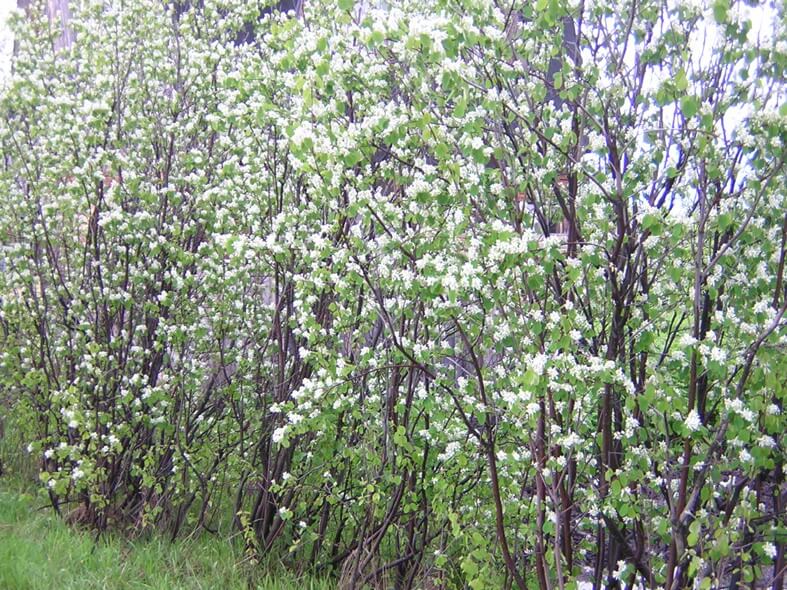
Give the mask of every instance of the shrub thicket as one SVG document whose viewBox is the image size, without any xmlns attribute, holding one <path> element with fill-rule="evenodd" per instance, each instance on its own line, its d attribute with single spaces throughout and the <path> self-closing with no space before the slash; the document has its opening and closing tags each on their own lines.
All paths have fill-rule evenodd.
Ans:
<svg viewBox="0 0 787 590">
<path fill-rule="evenodd" d="M 564 588 L 589 577 L 610 587 L 638 582 L 648 587 L 783 585 L 785 520 L 783 488 L 785 353 L 785 48 L 783 16 L 736 0 L 704 3 L 646 0 L 630 4 L 545 0 L 505 3 L 470 0 L 389 1 L 380 9 L 347 1 L 306 3 L 298 18 L 240 1 L 206 1 L 171 8 L 159 0 L 72 3 L 74 44 L 61 49 L 40 5 L 18 20 L 14 72 L 2 97 L 0 198 L 3 399 L 28 439 L 51 503 L 95 527 L 160 528 L 173 535 L 232 521 L 254 555 L 277 551 L 302 568 L 333 569 L 347 589 L 389 582 L 397 587 Z"/>
</svg>

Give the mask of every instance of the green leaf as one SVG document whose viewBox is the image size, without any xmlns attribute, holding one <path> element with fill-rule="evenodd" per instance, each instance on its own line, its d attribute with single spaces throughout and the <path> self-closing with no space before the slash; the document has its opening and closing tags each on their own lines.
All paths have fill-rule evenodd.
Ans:
<svg viewBox="0 0 787 590">
<path fill-rule="evenodd" d="M 715 0 L 712 7 L 714 18 L 718 24 L 724 24 L 727 20 L 728 13 L 729 9 L 729 0 Z"/>
<path fill-rule="evenodd" d="M 344 11 L 351 11 L 354 5 L 354 0 L 338 0 L 338 5 L 340 9 Z"/>
<path fill-rule="evenodd" d="M 650 232 L 657 236 L 661 227 L 661 218 L 659 215 L 648 213 L 643 217 L 642 224 L 643 229 Z"/>
<path fill-rule="evenodd" d="M 348 155 L 344 157 L 344 163 L 349 166 L 354 166 L 360 162 L 363 158 L 363 154 L 360 150 L 356 149 L 348 154 Z"/>
<path fill-rule="evenodd" d="M 641 335 L 635 346 L 635 350 L 638 352 L 648 351 L 651 345 L 655 340 L 655 336 L 653 332 L 649 331 L 644 331 Z"/>
<path fill-rule="evenodd" d="M 721 231 L 727 230 L 733 223 L 733 217 L 731 213 L 726 213 L 719 215 L 718 220 L 719 227 Z"/>
<path fill-rule="evenodd" d="M 689 533 L 689 536 L 687 540 L 686 540 L 689 545 L 689 547 L 694 547 L 694 545 L 696 545 L 699 540 L 699 535 L 696 534 L 698 533 Z"/>
<path fill-rule="evenodd" d="M 616 496 L 620 495 L 621 489 L 621 485 L 619 481 L 617 480 L 613 480 L 610 485 L 610 488 L 612 495 Z"/>
<path fill-rule="evenodd" d="M 659 106 L 664 106 L 672 100 L 669 92 L 666 86 L 662 85 L 657 91 L 655 97 L 656 104 Z"/>
<path fill-rule="evenodd" d="M 687 95 L 688 96 L 683 96 L 680 100 L 680 105 L 681 111 L 686 118 L 690 118 L 694 116 L 698 111 L 700 106 L 700 102 L 696 97 Z"/>
<path fill-rule="evenodd" d="M 535 387 L 539 382 L 539 376 L 532 370 L 527 370 L 523 377 L 523 384 L 527 387 Z"/>
<path fill-rule="evenodd" d="M 464 94 L 456 103 L 453 112 L 453 116 L 457 118 L 461 118 L 465 115 L 467 107 L 467 98 Z"/>
<path fill-rule="evenodd" d="M 688 88 L 688 81 L 686 73 L 684 69 L 680 69 L 675 78 L 675 84 L 678 91 L 683 92 Z"/>
<path fill-rule="evenodd" d="M 687 538 L 687 542 L 690 547 L 697 545 L 701 531 L 701 524 L 696 520 L 691 523 L 689 530 L 689 534 Z"/>
<path fill-rule="evenodd" d="M 478 572 L 478 567 L 474 560 L 467 558 L 462 562 L 461 567 L 468 579 L 469 578 L 475 578 Z"/>
</svg>

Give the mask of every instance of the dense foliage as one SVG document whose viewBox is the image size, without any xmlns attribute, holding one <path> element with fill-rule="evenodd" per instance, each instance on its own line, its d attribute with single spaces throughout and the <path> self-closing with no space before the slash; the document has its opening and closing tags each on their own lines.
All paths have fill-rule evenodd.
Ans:
<svg viewBox="0 0 787 590">
<path fill-rule="evenodd" d="M 294 566 L 334 572 L 344 588 L 570 588 L 587 579 L 605 587 L 698 588 L 783 585 L 785 527 L 783 404 L 787 395 L 785 259 L 786 36 L 783 11 L 732 0 L 681 2 L 392 0 L 377 8 L 346 0 L 305 3 L 297 15 L 230 0 L 169 5 L 158 0 L 71 3 L 74 44 L 63 48 L 40 3 L 18 20 L 14 72 L 2 97 L 0 198 L 3 396 L 16 423 L 24 424 L 52 506 L 94 527 L 160 528 L 175 536 L 198 528 L 240 531 L 252 556 L 276 552 Z"/>
</svg>

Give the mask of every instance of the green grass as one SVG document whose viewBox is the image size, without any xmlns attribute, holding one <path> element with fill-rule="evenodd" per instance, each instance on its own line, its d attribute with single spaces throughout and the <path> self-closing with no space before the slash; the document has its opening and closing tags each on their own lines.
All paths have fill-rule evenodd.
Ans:
<svg viewBox="0 0 787 590">
<path fill-rule="evenodd" d="M 134 541 L 113 535 L 94 543 L 95 535 L 74 529 L 52 514 L 51 510 L 39 508 L 45 503 L 32 494 L 24 484 L 0 478 L 0 589 L 5 590 L 126 590 L 158 589 L 163 590 L 193 589 L 218 590 L 329 590 L 336 585 L 329 582 L 299 578 L 278 568 L 274 574 L 269 568 L 244 563 L 239 549 L 226 541 L 207 536 L 171 543 L 159 537 Z"/>
</svg>

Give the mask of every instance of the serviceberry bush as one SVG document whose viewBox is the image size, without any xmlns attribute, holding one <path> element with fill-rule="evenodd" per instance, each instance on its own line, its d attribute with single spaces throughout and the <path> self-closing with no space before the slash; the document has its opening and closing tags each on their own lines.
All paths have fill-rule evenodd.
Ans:
<svg viewBox="0 0 787 590">
<path fill-rule="evenodd" d="M 251 559 L 273 552 L 298 569 L 334 573 L 342 588 L 518 588 L 783 588 L 785 567 L 784 406 L 787 389 L 785 154 L 787 39 L 783 6 L 736 0 L 635 2 L 439 0 L 369 2 L 305 0 L 294 11 L 243 0 L 70 2 L 69 44 L 41 1 L 16 16 L 14 68 L 0 98 L 0 234 L 3 410 L 23 426 L 52 507 L 91 527 L 165 531 L 174 537 L 199 529 L 243 539 Z"/>
</svg>

